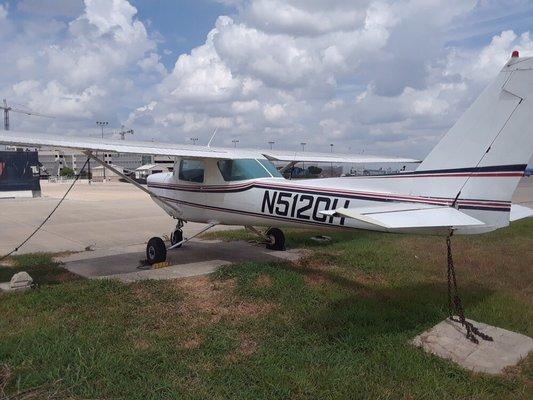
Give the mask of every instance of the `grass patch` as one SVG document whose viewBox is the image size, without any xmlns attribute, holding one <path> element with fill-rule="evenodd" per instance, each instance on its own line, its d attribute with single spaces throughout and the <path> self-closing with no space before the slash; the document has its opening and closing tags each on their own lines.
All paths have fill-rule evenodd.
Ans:
<svg viewBox="0 0 533 400">
<path fill-rule="evenodd" d="M 14 274 L 21 271 L 26 271 L 33 279 L 36 284 L 40 285 L 51 284 L 55 284 L 78 279 L 82 279 L 78 276 L 71 273 L 54 260 L 54 254 L 50 253 L 32 253 L 9 257 L 3 264 L 0 264 L 0 282 L 8 282 Z"/>
<path fill-rule="evenodd" d="M 288 246 L 310 248 L 310 257 L 298 263 L 248 263 L 223 267 L 211 276 L 171 281 L 148 281 L 127 285 L 109 281 L 77 281 L 50 286 L 44 290 L 6 295 L 0 301 L 0 362 L 10 374 L 5 390 L 8 396 L 33 388 L 44 398 L 58 391 L 60 397 L 81 398 L 271 399 L 276 398 L 379 399 L 531 399 L 532 364 L 531 357 L 502 377 L 473 374 L 407 344 L 409 339 L 446 317 L 445 244 L 442 238 L 388 234 L 331 232 L 332 242 L 319 243 L 309 240 L 310 231 L 287 231 Z M 469 317 L 533 336 L 532 277 L 533 220 L 513 224 L 510 228 L 482 236 L 453 238 L 460 290 Z M 216 238 L 245 239 L 243 231 L 210 234 Z"/>
</svg>

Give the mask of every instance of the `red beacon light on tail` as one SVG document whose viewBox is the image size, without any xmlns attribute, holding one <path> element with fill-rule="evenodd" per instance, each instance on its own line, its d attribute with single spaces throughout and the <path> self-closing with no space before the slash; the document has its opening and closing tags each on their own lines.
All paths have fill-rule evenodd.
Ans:
<svg viewBox="0 0 533 400">
<path fill-rule="evenodd" d="M 520 51 L 516 50 L 512 52 L 512 56 L 510 57 L 515 58 L 519 58 L 519 52 Z"/>
</svg>

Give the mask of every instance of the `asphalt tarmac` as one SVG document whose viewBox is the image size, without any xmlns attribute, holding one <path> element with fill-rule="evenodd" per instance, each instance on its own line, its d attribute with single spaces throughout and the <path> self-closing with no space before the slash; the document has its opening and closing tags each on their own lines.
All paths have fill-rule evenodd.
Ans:
<svg viewBox="0 0 533 400">
<path fill-rule="evenodd" d="M 126 183 L 93 183 L 89 185 L 86 181 L 80 181 L 75 186 L 63 203 L 47 223 L 17 254 L 36 252 L 77 252 L 86 250 L 123 249 L 140 244 L 144 244 L 150 237 L 169 235 L 177 222 L 171 218 L 143 192 Z M 42 198 L 0 199 L 0 255 L 9 252 L 34 230 L 55 206 L 68 188 L 68 184 L 41 182 Z M 203 228 L 204 224 L 187 223 L 184 228 L 184 236 L 189 237 Z M 212 229 L 228 229 L 228 227 L 216 227 Z"/>
</svg>

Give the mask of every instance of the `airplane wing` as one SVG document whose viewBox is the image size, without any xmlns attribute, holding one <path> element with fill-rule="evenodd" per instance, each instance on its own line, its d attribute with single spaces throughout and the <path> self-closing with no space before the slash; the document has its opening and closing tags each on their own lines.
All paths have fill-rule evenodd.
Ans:
<svg viewBox="0 0 533 400">
<path fill-rule="evenodd" d="M 339 208 L 335 210 L 323 211 L 322 214 L 352 218 L 373 225 L 392 230 L 412 228 L 438 228 L 475 226 L 484 225 L 484 223 L 452 207 L 412 203 L 393 203 L 381 206 L 350 208 Z"/>
<path fill-rule="evenodd" d="M 9 131 L 0 131 L 0 144 L 33 147 L 49 147 L 64 148 L 97 152 L 108 152 L 142 154 L 192 157 L 209 158 L 226 158 L 230 159 L 239 158 L 263 158 L 260 152 L 251 152 L 246 150 L 217 148 L 204 146 L 172 144 L 170 143 L 115 140 L 107 139 L 86 138 L 73 136 L 61 136 Z"/>
<path fill-rule="evenodd" d="M 246 158 L 266 158 L 271 160 L 288 161 L 347 163 L 366 163 L 370 162 L 385 163 L 396 162 L 400 163 L 419 162 L 413 159 L 362 155 L 348 155 L 342 154 L 332 155 L 328 153 L 306 153 L 290 152 L 227 148 L 155 142 L 129 141 L 78 137 L 74 136 L 40 134 L 11 131 L 0 131 L 0 144 L 31 147 L 49 147 L 64 148 L 97 152 L 107 152 L 141 154 L 209 158 L 225 158 L 229 159 Z"/>
<path fill-rule="evenodd" d="M 522 219 L 526 218 L 533 217 L 533 209 L 521 205 L 515 204 L 511 204 L 510 219 L 511 222 Z"/>
<path fill-rule="evenodd" d="M 369 155 L 363 154 L 357 155 L 337 153 L 302 152 L 270 150 L 261 150 L 262 154 L 268 159 L 272 161 L 297 162 L 308 162 L 331 163 L 339 164 L 340 163 L 352 163 L 356 164 L 365 163 L 420 163 L 421 161 L 416 159 L 396 157 L 386 156 Z"/>
</svg>

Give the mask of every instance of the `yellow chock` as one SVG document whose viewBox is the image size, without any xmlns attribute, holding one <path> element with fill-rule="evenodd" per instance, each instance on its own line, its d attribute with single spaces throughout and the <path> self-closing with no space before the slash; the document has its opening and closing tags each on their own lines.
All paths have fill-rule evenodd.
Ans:
<svg viewBox="0 0 533 400">
<path fill-rule="evenodd" d="M 152 269 L 157 269 L 164 268 L 169 266 L 169 263 L 165 261 L 163 262 L 155 263 L 152 265 Z"/>
</svg>

